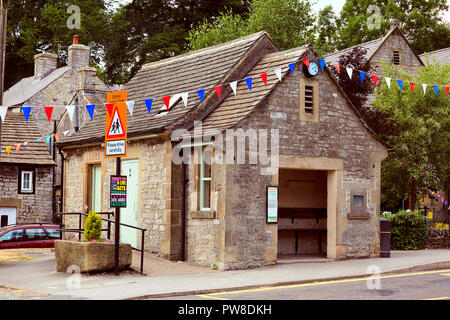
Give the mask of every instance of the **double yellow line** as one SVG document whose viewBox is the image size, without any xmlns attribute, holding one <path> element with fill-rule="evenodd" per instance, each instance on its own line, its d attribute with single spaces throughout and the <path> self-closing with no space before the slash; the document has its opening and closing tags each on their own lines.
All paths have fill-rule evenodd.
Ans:
<svg viewBox="0 0 450 320">
<path fill-rule="evenodd" d="M 231 300 L 220 297 L 216 297 L 218 296 L 238 294 L 247 293 L 251 293 L 284 289 L 316 286 L 334 284 L 355 282 L 362 281 L 366 281 L 369 279 L 373 279 L 375 275 L 371 275 L 366 277 L 340 280 L 322 281 L 307 283 L 288 285 L 284 285 L 269 287 L 263 287 L 251 289 L 245 289 L 239 290 L 218 292 L 209 294 L 201 295 L 196 295 L 199 297 L 211 299 L 222 300 Z M 401 277 L 421 275 L 440 273 L 445 276 L 450 276 L 450 268 L 445 270 L 437 270 L 420 272 L 397 274 L 388 275 L 380 276 L 379 279 L 396 278 Z M 438 298 L 426 299 L 427 300 L 437 300 L 450 299 L 450 297 L 442 297 Z"/>
</svg>

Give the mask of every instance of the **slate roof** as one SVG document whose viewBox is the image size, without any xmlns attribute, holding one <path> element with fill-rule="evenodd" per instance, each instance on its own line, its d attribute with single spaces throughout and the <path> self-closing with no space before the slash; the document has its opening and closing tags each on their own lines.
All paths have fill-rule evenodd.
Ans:
<svg viewBox="0 0 450 320">
<path fill-rule="evenodd" d="M 24 78 L 20 81 L 4 92 L 3 103 L 4 106 L 12 106 L 21 105 L 36 94 L 44 89 L 60 77 L 70 70 L 70 67 L 66 66 L 54 70 L 47 75 L 43 78 L 37 80 L 33 75 L 32 77 Z"/>
<path fill-rule="evenodd" d="M 199 106 L 201 101 L 196 92 L 200 89 L 205 89 L 205 99 L 210 91 L 214 91 L 213 86 L 220 84 L 235 66 L 258 40 L 267 34 L 263 31 L 242 38 L 214 46 L 198 50 L 178 56 L 147 64 L 126 85 L 128 101 L 135 101 L 134 115 L 128 118 L 128 136 L 137 135 L 150 132 L 162 132 L 166 126 L 172 124 L 193 109 Z M 69 135 L 61 140 L 61 144 L 77 144 L 103 140 L 105 123 L 105 105 L 97 106 L 93 120 L 87 122 L 79 132 Z M 183 92 L 189 92 L 188 104 L 185 108 L 180 96 L 171 99 L 172 109 L 168 113 L 159 114 L 161 107 L 165 108 L 162 97 L 168 95 L 172 96 Z M 153 98 L 152 110 L 149 116 L 144 100 L 149 98 Z"/>
<path fill-rule="evenodd" d="M 366 52 L 366 57 L 370 57 L 376 50 L 381 44 L 384 38 L 385 37 L 381 38 L 370 41 L 341 50 L 333 53 L 327 54 L 325 55 L 325 59 L 327 63 L 332 65 L 340 63 L 339 62 L 339 58 L 343 55 L 349 52 L 354 48 L 358 46 L 362 47 L 362 48 L 366 49 L 367 53 Z"/>
<path fill-rule="evenodd" d="M 450 46 L 446 48 L 426 53 L 430 64 L 434 64 L 436 62 L 442 65 L 442 64 L 446 64 L 450 63 Z M 419 56 L 424 63 L 425 63 L 425 53 L 420 55 Z"/>
<path fill-rule="evenodd" d="M 245 81 L 240 81 L 237 86 L 237 95 L 231 94 L 202 122 L 202 134 L 207 135 L 217 133 L 234 126 L 247 117 L 264 99 L 275 87 L 280 82 L 274 72 L 274 70 L 280 67 L 282 68 L 282 80 L 290 71 L 288 64 L 298 61 L 303 54 L 308 51 L 308 47 L 305 46 L 284 51 L 268 54 L 263 57 L 252 69 L 245 77 L 253 77 L 252 86 L 252 91 L 250 92 Z M 267 86 L 265 86 L 259 74 L 267 72 Z M 190 133 L 193 134 L 193 129 Z"/>
<path fill-rule="evenodd" d="M 394 27 L 383 37 L 370 41 L 356 45 L 352 47 L 348 48 L 332 53 L 325 55 L 325 59 L 328 64 L 333 65 L 339 63 L 339 58 L 343 55 L 349 52 L 354 48 L 358 46 L 362 48 L 366 49 L 366 57 L 368 62 L 378 50 L 385 41 L 394 33 L 399 34 L 405 41 L 420 62 L 422 61 L 411 46 L 409 42 L 401 31 L 398 27 Z"/>
<path fill-rule="evenodd" d="M 1 140 L 0 141 L 2 148 L 0 155 L 0 164 L 16 164 L 39 165 L 46 165 L 44 166 L 55 165 L 52 157 L 48 151 L 45 138 L 38 142 L 33 141 L 42 137 L 31 115 L 27 124 L 24 115 L 18 112 L 8 112 L 3 123 L 1 124 L 0 129 Z M 16 151 L 14 145 L 20 143 L 22 144 L 18 153 Z M 6 153 L 5 146 L 11 146 L 11 151 L 9 155 Z M 27 141 L 31 141 L 25 146 L 23 143 Z"/>
</svg>

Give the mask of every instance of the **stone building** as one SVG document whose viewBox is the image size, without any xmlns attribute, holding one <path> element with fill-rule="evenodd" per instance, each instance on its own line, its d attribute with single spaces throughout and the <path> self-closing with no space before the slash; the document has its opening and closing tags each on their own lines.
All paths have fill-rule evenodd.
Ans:
<svg viewBox="0 0 450 320">
<path fill-rule="evenodd" d="M 221 270 L 246 268 L 275 263 L 281 256 L 295 254 L 318 254 L 333 259 L 379 256 L 380 164 L 387 155 L 386 147 L 363 121 L 327 67 L 316 74 L 312 71 L 318 57 L 311 45 L 280 52 L 265 31 L 236 40 L 145 65 L 127 85 L 127 100 L 136 102 L 133 115 L 128 115 L 128 154 L 121 162 L 121 172 L 128 177 L 127 208 L 121 210 L 121 222 L 146 228 L 145 250 L 171 260 L 184 260 L 201 265 L 216 266 Z M 94 120 L 86 122 L 79 132 L 64 137 L 59 145 L 64 155 L 63 195 L 65 212 L 98 209 L 109 212 L 109 176 L 115 174 L 116 160 L 104 158 L 104 134 L 106 108 L 97 109 Z M 268 186 L 278 186 L 278 223 L 268 223 Z M 121 240 L 140 246 L 140 233 L 122 227 Z M 144 100 L 154 98 L 150 115 Z M 167 108 L 162 98 L 171 95 Z M 196 92 L 204 88 L 204 101 Z M 306 57 L 311 62 L 309 70 L 303 61 Z"/>
<path fill-rule="evenodd" d="M 52 184 L 54 161 L 48 152 L 45 140 L 34 142 L 41 136 L 32 118 L 27 123 L 22 115 L 16 112 L 7 112 L 4 122 L 0 126 L 0 144 L 2 148 L 0 155 L 0 208 L 1 226 L 18 223 L 35 222 L 53 222 L 52 205 Z M 18 153 L 14 145 L 22 142 Z M 5 149 L 8 145 L 12 147 L 9 155 Z"/>
<path fill-rule="evenodd" d="M 25 121 L 24 117 L 21 113 L 21 106 L 32 106 L 29 123 L 38 132 L 32 131 L 38 136 L 34 139 L 46 137 L 54 132 L 54 125 L 53 121 L 57 121 L 58 125 L 57 132 L 62 132 L 82 125 L 86 119 L 85 111 L 80 108 L 77 120 L 72 123 L 68 118 L 65 106 L 73 104 L 83 104 L 98 103 L 99 97 L 104 97 L 109 88 L 97 77 L 95 68 L 89 67 L 90 47 L 78 43 L 78 37 L 74 36 L 73 44 L 69 46 L 68 53 L 67 66 L 58 67 L 58 55 L 50 53 L 42 53 L 35 55 L 34 75 L 23 79 L 4 92 L 3 106 L 8 107 L 7 121 L 11 119 L 18 119 Z M 51 166 L 50 183 L 41 186 L 50 197 L 43 197 L 50 202 L 40 208 L 51 208 L 44 215 L 54 215 L 57 219 L 59 193 L 60 169 L 55 166 Z M 52 122 L 49 122 L 43 106 L 54 106 L 51 118 Z M 24 153 L 21 158 L 28 157 L 28 162 L 33 163 L 33 153 Z M 47 154 L 53 162 L 52 148 L 48 148 Z M 60 164 L 59 154 L 54 155 L 56 165 Z M 28 219 L 34 221 L 44 213 L 36 213 L 36 217 Z M 15 143 L 22 143 L 26 140 L 16 139 Z M 17 127 L 17 138 L 22 136 Z M 0 165 L 0 170 L 4 169 Z"/>
<path fill-rule="evenodd" d="M 381 71 L 381 67 L 383 62 L 389 65 L 395 66 L 397 68 L 403 69 L 407 72 L 412 72 L 419 67 L 424 65 L 420 57 L 415 52 L 406 38 L 399 28 L 399 20 L 393 19 L 391 23 L 391 30 L 383 37 L 357 45 L 358 46 L 366 50 L 366 59 L 377 73 Z M 325 59 L 330 66 L 331 66 L 339 62 L 340 57 L 346 53 L 351 51 L 354 47 L 350 47 L 336 52 L 325 55 Z"/>
<path fill-rule="evenodd" d="M 58 68 L 58 55 L 50 53 L 41 53 L 34 56 L 34 75 L 23 79 L 4 92 L 3 105 L 9 107 L 9 110 L 17 109 L 24 105 L 33 107 L 31 113 L 42 136 L 46 136 L 52 134 L 54 129 L 54 124 L 49 122 L 43 106 L 54 106 L 54 108 L 51 119 L 58 121 L 65 112 L 65 106 L 72 104 L 78 92 L 85 90 L 101 93 L 109 92 L 109 88 L 97 77 L 95 68 L 89 67 L 90 49 L 87 45 L 78 44 L 78 39 L 75 35 L 73 44 L 68 47 L 68 54 L 67 65 Z M 86 84 L 90 85 L 88 89 L 84 88 Z"/>
</svg>

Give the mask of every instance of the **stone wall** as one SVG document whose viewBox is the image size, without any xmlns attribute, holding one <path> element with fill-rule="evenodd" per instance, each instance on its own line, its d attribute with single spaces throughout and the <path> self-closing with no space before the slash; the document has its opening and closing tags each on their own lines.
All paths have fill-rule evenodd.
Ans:
<svg viewBox="0 0 450 320">
<path fill-rule="evenodd" d="M 145 248 L 147 252 L 160 254 L 169 259 L 169 244 L 166 249 L 162 247 L 170 240 L 170 208 L 170 167 L 167 171 L 167 154 L 170 162 L 170 150 L 167 150 L 168 145 L 160 139 L 149 139 L 128 143 L 128 157 L 122 159 L 122 161 L 139 159 L 138 227 L 146 228 L 145 237 Z M 88 147 L 68 148 L 64 149 L 65 157 L 64 192 L 64 212 L 75 212 L 79 211 L 86 212 L 89 207 L 89 165 L 100 164 L 102 169 L 102 211 L 106 212 L 115 210 L 109 207 L 109 182 L 110 176 L 116 174 L 116 159 L 104 159 L 104 150 L 100 145 L 96 147 Z M 78 218 L 67 216 L 65 222 L 66 228 L 78 227 Z M 138 244 L 140 247 L 140 232 L 138 232 Z M 114 239 L 114 229 L 110 236 Z"/>
<path fill-rule="evenodd" d="M 450 230 L 448 229 L 433 229 L 429 228 L 430 235 L 428 240 L 426 244 L 426 248 L 429 249 L 450 249 Z"/>
<path fill-rule="evenodd" d="M 338 181 L 336 217 L 336 244 L 339 258 L 373 257 L 379 255 L 379 211 L 380 173 L 381 161 L 386 155 L 385 147 L 370 135 L 331 79 L 321 71 L 314 79 L 319 81 L 319 122 L 303 122 L 299 120 L 299 82 L 303 75 L 298 66 L 294 75 L 289 74 L 268 97 L 258 109 L 240 126 L 243 130 L 272 128 L 279 130 L 279 153 L 283 156 L 299 156 L 311 159 L 343 159 L 343 171 L 337 176 L 343 176 Z M 224 202 L 224 207 L 217 210 L 218 220 L 188 220 L 193 230 L 188 232 L 188 242 L 197 238 L 195 253 L 188 253 L 193 262 L 205 264 L 204 256 L 209 256 L 208 261 L 218 261 L 219 269 L 241 269 L 276 262 L 277 246 L 277 226 L 266 224 L 266 202 L 265 187 L 274 183 L 273 175 L 261 175 L 263 166 L 246 164 L 242 165 L 226 165 L 226 178 L 213 183 L 213 193 L 217 198 L 216 203 Z M 353 189 L 364 190 L 367 216 L 356 218 L 351 217 L 351 193 Z M 224 174 L 216 169 L 213 174 Z M 216 244 L 221 242 L 221 252 Z"/>
<path fill-rule="evenodd" d="M 39 167 L 35 168 L 35 190 L 34 194 L 18 194 L 19 166 L 2 165 L 0 168 L 0 207 L 17 207 L 17 214 L 16 223 L 38 222 L 53 223 L 52 202 L 52 169 L 49 167 Z"/>
</svg>

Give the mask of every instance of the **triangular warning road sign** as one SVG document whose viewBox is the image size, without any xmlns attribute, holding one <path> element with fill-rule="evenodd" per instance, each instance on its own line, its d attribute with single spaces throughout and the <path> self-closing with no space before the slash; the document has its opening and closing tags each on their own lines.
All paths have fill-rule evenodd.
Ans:
<svg viewBox="0 0 450 320">
<path fill-rule="evenodd" d="M 117 106 L 114 110 L 113 116 L 108 130 L 107 137 L 109 139 L 121 138 L 125 137 L 125 130 L 124 130 L 122 121 L 119 115 L 118 109 Z"/>
</svg>

